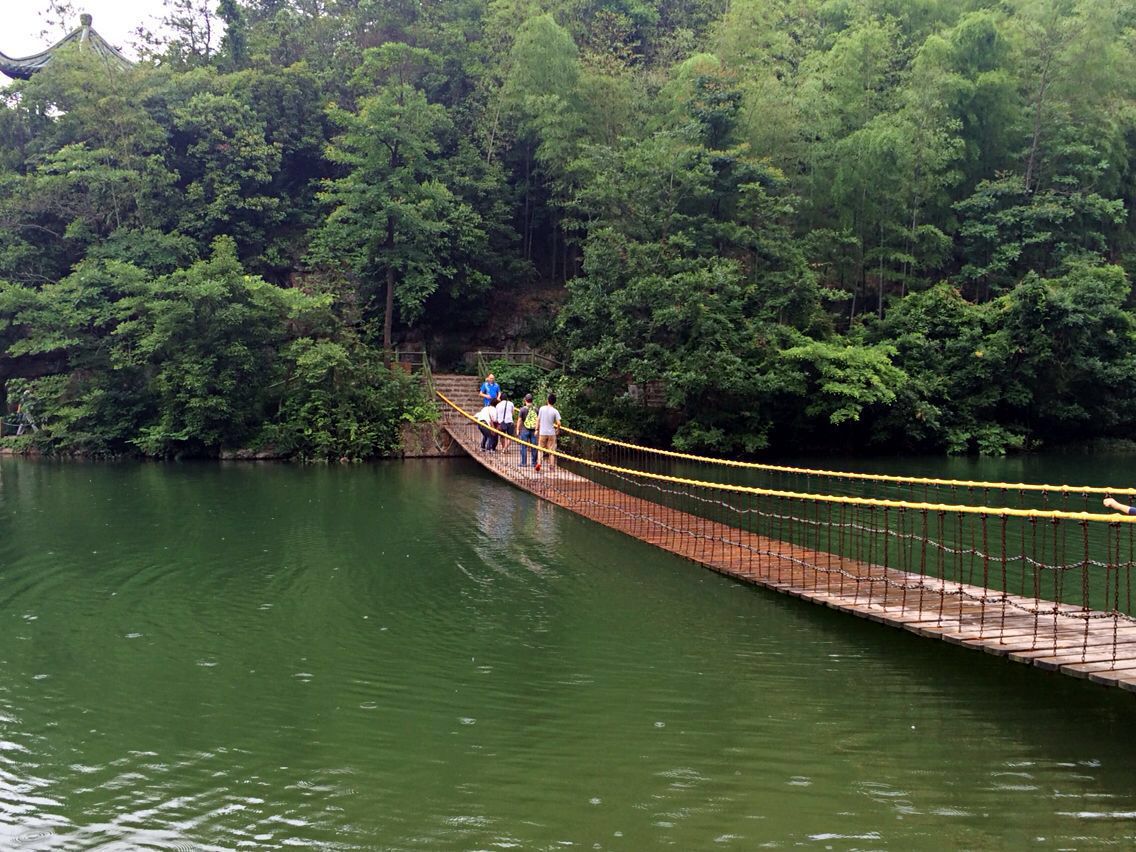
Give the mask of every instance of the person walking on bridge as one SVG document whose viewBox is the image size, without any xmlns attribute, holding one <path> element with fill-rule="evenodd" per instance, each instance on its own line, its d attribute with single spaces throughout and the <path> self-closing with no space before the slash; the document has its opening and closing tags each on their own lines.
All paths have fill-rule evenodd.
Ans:
<svg viewBox="0 0 1136 852">
<path fill-rule="evenodd" d="M 501 388 L 496 381 L 493 373 L 489 373 L 479 389 L 479 394 L 482 398 L 484 407 L 495 405 L 501 392 Z"/>
<path fill-rule="evenodd" d="M 547 398 L 547 404 L 539 408 L 538 415 L 538 442 L 543 458 L 537 461 L 534 470 L 540 471 L 542 461 L 548 463 L 551 468 L 556 469 L 556 457 L 550 453 L 555 451 L 557 443 L 557 437 L 561 423 L 561 414 L 555 407 L 556 397 L 555 393 L 550 393 Z"/>
<path fill-rule="evenodd" d="M 538 408 L 535 404 L 532 393 L 527 393 L 524 398 L 523 405 L 518 411 L 518 418 L 520 450 L 520 459 L 519 466 L 524 467 L 529 466 L 528 457 L 531 452 L 533 466 L 537 465 L 537 448 L 529 446 L 537 444 Z"/>
<path fill-rule="evenodd" d="M 509 400 L 506 392 L 501 392 L 498 398 L 495 417 L 499 430 L 511 438 L 515 433 L 515 407 L 513 402 Z M 505 438 L 501 440 L 502 451 L 509 447 L 509 438 Z"/>
<path fill-rule="evenodd" d="M 490 452 L 496 450 L 498 438 L 497 434 L 493 430 L 497 425 L 495 418 L 496 408 L 486 405 L 475 416 L 482 438 L 481 443 L 481 452 Z"/>
</svg>

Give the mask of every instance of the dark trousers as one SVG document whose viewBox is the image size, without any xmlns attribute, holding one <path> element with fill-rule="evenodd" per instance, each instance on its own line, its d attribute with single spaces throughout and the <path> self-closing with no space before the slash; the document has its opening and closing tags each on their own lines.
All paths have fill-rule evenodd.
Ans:
<svg viewBox="0 0 1136 852">
<path fill-rule="evenodd" d="M 478 427 L 482 435 L 481 449 L 491 451 L 496 449 L 498 440 L 498 436 L 487 427 L 479 424 Z"/>
</svg>

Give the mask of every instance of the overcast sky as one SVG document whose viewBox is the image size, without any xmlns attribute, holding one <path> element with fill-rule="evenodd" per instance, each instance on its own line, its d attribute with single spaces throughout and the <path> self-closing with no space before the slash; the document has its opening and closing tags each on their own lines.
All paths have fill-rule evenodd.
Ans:
<svg viewBox="0 0 1136 852">
<path fill-rule="evenodd" d="M 39 35 L 45 25 L 39 13 L 49 5 L 39 0 L 0 0 L 0 52 L 18 58 L 34 54 L 53 44 L 79 25 L 78 13 L 85 12 L 92 14 L 94 29 L 110 43 L 131 55 L 129 44 L 133 39 L 132 32 L 141 23 L 153 29 L 155 19 L 161 17 L 163 10 L 162 0 L 75 0 L 74 5 L 77 11 L 74 21 L 70 21 L 66 31 L 54 30 L 46 36 Z"/>
</svg>

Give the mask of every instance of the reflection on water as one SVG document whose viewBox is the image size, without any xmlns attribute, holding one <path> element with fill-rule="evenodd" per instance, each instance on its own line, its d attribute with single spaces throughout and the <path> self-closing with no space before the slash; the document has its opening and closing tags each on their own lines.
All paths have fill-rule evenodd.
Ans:
<svg viewBox="0 0 1136 852">
<path fill-rule="evenodd" d="M 532 499 L 457 461 L 342 468 L 235 465 L 60 465 L 4 460 L 0 462 L 0 847 L 33 849 L 514 848 L 906 848 L 1131 847 L 1136 836 L 1136 779 L 1131 696 L 1021 667 L 738 585 Z"/>
</svg>

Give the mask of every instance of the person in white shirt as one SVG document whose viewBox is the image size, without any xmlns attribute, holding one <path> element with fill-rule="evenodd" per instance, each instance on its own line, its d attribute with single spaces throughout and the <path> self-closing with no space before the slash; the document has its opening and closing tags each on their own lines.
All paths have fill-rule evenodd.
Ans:
<svg viewBox="0 0 1136 852">
<path fill-rule="evenodd" d="M 547 461 L 550 467 L 556 468 L 556 456 L 550 455 L 549 451 L 555 451 L 561 420 L 560 412 L 555 408 L 556 397 L 555 393 L 549 393 L 546 404 L 538 410 L 538 445 L 541 449 L 542 459 L 538 459 L 534 469 L 538 472 L 541 468 L 541 461 Z"/>
<path fill-rule="evenodd" d="M 496 413 L 495 417 L 500 431 L 511 437 L 515 434 L 515 406 L 507 397 L 506 393 L 502 391 L 495 409 Z M 502 450 L 507 449 L 510 441 L 506 438 L 501 441 Z"/>
<path fill-rule="evenodd" d="M 496 409 L 492 406 L 484 406 L 475 416 L 482 436 L 481 449 L 485 453 L 496 449 L 498 437 L 492 430 L 496 427 L 495 413 Z"/>
</svg>

